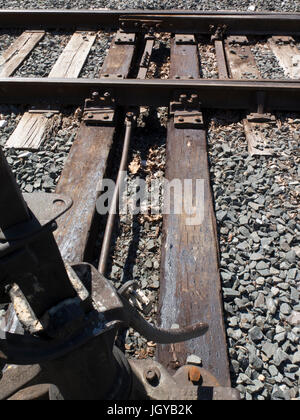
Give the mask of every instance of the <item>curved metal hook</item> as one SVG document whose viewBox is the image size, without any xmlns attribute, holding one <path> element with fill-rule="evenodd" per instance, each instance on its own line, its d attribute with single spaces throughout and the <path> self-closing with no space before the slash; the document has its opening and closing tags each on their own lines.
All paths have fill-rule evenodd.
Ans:
<svg viewBox="0 0 300 420">
<path fill-rule="evenodd" d="M 182 328 L 170 329 L 164 329 L 153 326 L 145 320 L 135 308 L 131 306 L 129 302 L 125 298 L 121 296 L 122 302 L 123 303 L 126 317 L 125 322 L 150 341 L 162 344 L 166 344 L 177 343 L 185 341 L 190 340 L 203 335 L 207 332 L 209 328 L 208 324 L 200 322 L 187 327 Z"/>
</svg>

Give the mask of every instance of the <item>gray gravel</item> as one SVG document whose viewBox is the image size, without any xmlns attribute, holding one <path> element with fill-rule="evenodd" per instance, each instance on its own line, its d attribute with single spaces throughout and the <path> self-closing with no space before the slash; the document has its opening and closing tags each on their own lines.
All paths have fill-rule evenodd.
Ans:
<svg viewBox="0 0 300 420">
<path fill-rule="evenodd" d="M 0 30 L 0 54 L 6 50 L 17 38 L 21 33 L 21 31 L 17 30 L 18 31 L 8 30 L 10 31 L 4 30 Z"/>
<path fill-rule="evenodd" d="M 58 58 L 67 44 L 70 38 L 71 34 L 62 33 L 58 32 L 47 32 L 44 37 L 33 50 L 27 58 L 14 74 L 15 77 L 47 77 Z"/>
<path fill-rule="evenodd" d="M 160 281 L 160 253 L 162 237 L 162 214 L 152 215 L 149 208 L 149 212 L 143 211 L 143 214 L 133 215 L 121 215 L 119 226 L 114 238 L 110 261 L 110 271 L 109 276 L 117 288 L 129 280 L 137 281 L 141 289 L 150 300 L 152 304 L 152 310 L 146 318 L 151 324 L 156 324 Z M 165 128 L 159 123 L 165 116 L 166 110 L 162 108 L 154 113 L 144 127 L 140 126 L 136 131 L 131 142 L 128 170 L 128 195 L 129 205 L 135 190 L 135 182 L 139 179 L 145 180 L 149 188 L 153 179 L 162 180 L 164 175 L 166 154 L 165 145 Z M 128 356 L 140 359 L 154 356 L 156 344 L 151 342 L 140 336 L 135 330 L 129 329 L 123 339 L 123 346 Z M 162 194 L 160 194 L 160 205 L 162 201 Z"/>
<path fill-rule="evenodd" d="M 286 79 L 288 78 L 285 73 L 283 69 L 280 65 L 277 59 L 269 47 L 266 40 L 257 42 L 254 46 L 252 46 L 251 50 L 255 58 L 256 64 L 258 68 L 263 79 Z"/>
<path fill-rule="evenodd" d="M 30 0 L 13 0 L 9 1 L 0 1 L 0 8 L 20 8 L 29 9 L 64 8 L 68 9 L 72 8 L 77 9 L 87 8 L 88 9 L 104 8 L 117 9 L 171 9 L 175 8 L 180 9 L 211 10 L 236 10 L 245 11 L 249 9 L 254 10 L 282 11 L 295 12 L 300 11 L 300 6 L 297 1 L 285 0 L 223 0 L 217 0 L 213 2 L 206 0 L 187 0 L 179 3 L 173 0 L 84 0 L 50 0 L 44 1 L 40 0 L 36 1 Z"/>
<path fill-rule="evenodd" d="M 79 77 L 86 78 L 94 78 L 98 77 L 105 58 L 106 56 L 112 40 L 114 35 L 110 34 L 98 33 L 96 40 L 91 48 L 90 52 L 85 64 L 82 69 Z"/>
<path fill-rule="evenodd" d="M 0 128 L 0 144 L 4 147 L 4 151 L 10 166 L 15 174 L 18 184 L 23 192 L 31 192 L 35 191 L 54 192 L 56 186 L 60 176 L 69 151 L 75 138 L 78 126 L 78 120 L 73 116 L 74 110 L 65 109 L 61 114 L 53 116 L 53 124 L 52 128 L 46 135 L 42 145 L 37 153 L 26 150 L 5 149 L 5 144 L 9 137 L 13 132 L 22 115 L 22 109 L 17 107 L 0 105 L 0 111 L 1 121 L 6 121 L 5 127 Z"/>
<path fill-rule="evenodd" d="M 240 116 L 228 113 L 226 118 L 231 118 L 231 125 L 219 115 L 215 116 L 209 131 L 211 170 L 215 200 L 217 221 L 220 235 L 221 266 L 226 322 L 233 383 L 235 383 L 245 399 L 284 399 L 299 398 L 300 373 L 299 354 L 300 325 L 299 321 L 300 309 L 299 298 L 300 294 L 299 247 L 300 234 L 299 201 L 300 186 L 299 179 L 299 165 L 300 161 L 299 146 L 300 124 L 290 124 L 293 120 L 281 115 L 279 126 L 273 129 L 273 138 L 276 144 L 274 157 L 250 157 L 248 153 Z"/>
<path fill-rule="evenodd" d="M 201 71 L 202 72 L 201 77 L 206 79 L 213 78 L 218 78 L 218 67 L 215 52 L 215 50 L 214 46 L 210 43 L 208 39 L 203 39 L 203 41 L 198 44 L 199 48 L 200 59 Z"/>
</svg>

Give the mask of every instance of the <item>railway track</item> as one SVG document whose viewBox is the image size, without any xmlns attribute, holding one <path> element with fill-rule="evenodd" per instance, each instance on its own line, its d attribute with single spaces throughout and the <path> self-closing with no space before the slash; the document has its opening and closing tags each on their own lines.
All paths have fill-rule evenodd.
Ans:
<svg viewBox="0 0 300 420">
<path fill-rule="evenodd" d="M 209 399 L 238 399 L 240 394 L 232 387 L 232 352 L 227 351 L 230 339 L 226 333 L 223 301 L 241 296 L 232 283 L 222 291 L 219 248 L 221 222 L 226 218 L 226 208 L 216 209 L 207 138 L 214 132 L 214 118 L 221 111 L 238 113 L 244 144 L 244 158 L 257 160 L 257 164 L 274 161 L 280 152 L 271 134 L 282 125 L 282 113 L 295 113 L 289 124 L 297 127 L 297 113 L 300 109 L 300 70 L 299 15 L 284 13 L 199 13 L 183 11 L 158 12 L 115 11 L 0 11 L 1 31 L 14 31 L 13 43 L 2 53 L 0 71 L 0 103 L 17 106 L 21 113 L 1 151 L 1 180 L 4 197 L 0 209 L 1 230 L 2 301 L 6 311 L 2 323 L 7 333 L 2 333 L 0 350 L 7 363 L 21 366 L 4 370 L 0 385 L 1 399 L 88 399 Z M 143 175 L 149 186 L 158 174 L 150 174 L 157 165 L 166 181 L 164 193 L 157 193 L 158 201 L 170 204 L 170 211 L 152 214 L 147 205 L 143 221 L 152 224 L 155 234 L 145 238 L 142 251 L 132 253 L 140 262 L 157 252 L 160 262 L 155 269 L 160 272 L 159 295 L 148 291 L 158 289 L 149 273 L 153 268 L 143 271 L 146 288 L 138 278 L 123 276 L 130 252 L 121 255 L 120 269 L 116 280 L 111 270 L 123 245 L 116 237 L 124 225 L 116 227 L 116 214 L 98 214 L 106 178 L 112 177 L 115 182 L 109 202 L 111 208 L 117 208 L 129 159 L 131 176 Z M 76 134 L 61 172 L 52 185 L 36 187 L 44 192 L 20 195 L 4 157 L 23 163 L 25 154 L 37 155 L 56 132 L 56 123 L 62 127 L 66 108 L 71 122 L 68 126 Z M 66 32 L 59 56 L 43 77 L 19 77 L 45 36 L 52 36 Z M 158 344 L 156 354 L 145 351 L 138 361 L 131 357 L 130 366 L 119 350 L 111 351 L 118 329 L 129 327 L 145 337 L 143 350 Z M 162 164 L 161 148 L 154 164 L 149 157 L 157 152 L 150 140 L 148 158 L 143 159 L 143 136 L 153 123 L 158 136 L 166 137 L 166 147 L 162 150 L 167 165 Z M 106 37 L 109 46 L 100 69 L 89 77 L 82 76 L 100 37 Z M 278 67 L 279 78 L 270 80 L 264 73 L 262 60 L 271 58 Z M 268 378 L 258 374 L 251 379 L 254 396 L 263 389 Z M 261 249 L 254 244 L 252 249 L 243 250 L 243 261 L 250 261 Z M 299 203 L 296 194 L 288 214 L 296 222 Z M 179 187 L 176 195 L 167 196 L 167 186 Z M 142 218 L 129 216 L 129 223 L 136 227 Z M 290 244 L 297 245 L 297 231 L 292 229 Z M 143 320 L 141 313 L 149 320 L 158 324 L 160 328 L 154 328 Z M 293 287 L 299 291 L 299 274 L 295 274 Z M 108 381 L 99 388 L 100 372 Z M 40 387 L 39 383 L 50 383 L 56 386 Z M 248 280 L 253 285 L 259 276 L 252 277 Z M 160 119 L 152 112 L 159 107 Z M 244 336 L 249 337 L 248 330 L 242 328 Z M 158 183 L 158 191 L 163 187 L 161 178 Z M 36 216 L 36 224 L 32 224 L 32 213 Z M 136 242 L 129 236 L 132 249 Z M 133 355 L 127 342 L 126 352 Z M 149 307 L 151 299 L 157 311 Z"/>
</svg>

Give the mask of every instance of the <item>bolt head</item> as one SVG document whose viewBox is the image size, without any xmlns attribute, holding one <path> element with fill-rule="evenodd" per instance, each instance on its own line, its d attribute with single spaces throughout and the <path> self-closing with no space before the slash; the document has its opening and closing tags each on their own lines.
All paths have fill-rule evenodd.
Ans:
<svg viewBox="0 0 300 420">
<path fill-rule="evenodd" d="M 199 382 L 201 378 L 201 373 L 200 369 L 196 366 L 191 366 L 189 369 L 188 373 L 189 381 L 195 383 Z"/>
<path fill-rule="evenodd" d="M 146 379 L 149 381 L 153 381 L 156 377 L 157 376 L 155 371 L 151 369 L 149 370 L 147 370 L 146 375 Z"/>
<path fill-rule="evenodd" d="M 158 383 L 161 377 L 161 374 L 158 368 L 149 366 L 149 368 L 145 369 L 144 374 L 144 376 L 148 383 L 152 385 L 152 386 L 156 386 Z"/>
</svg>

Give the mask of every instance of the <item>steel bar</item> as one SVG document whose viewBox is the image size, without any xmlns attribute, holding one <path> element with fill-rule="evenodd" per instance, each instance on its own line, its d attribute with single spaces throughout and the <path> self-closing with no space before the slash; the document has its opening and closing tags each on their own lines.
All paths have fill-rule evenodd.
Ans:
<svg viewBox="0 0 300 420">
<path fill-rule="evenodd" d="M 159 25 L 155 30 L 162 31 L 194 33 L 209 33 L 211 25 L 216 25 L 223 24 L 227 25 L 227 34 L 283 34 L 287 35 L 300 33 L 300 13 L 256 13 L 228 11 L 212 12 L 205 12 L 174 10 L 164 11 L 159 10 L 147 11 L 128 10 L 124 11 L 120 10 L 110 10 L 106 9 L 98 10 L 1 10 L 0 15 L 0 25 L 2 28 L 15 27 L 23 27 L 26 21 L 26 28 L 81 28 L 88 27 L 90 30 L 94 28 L 118 29 L 120 23 L 126 20 L 129 27 L 134 28 L 134 21 L 141 20 L 150 22 L 154 20 L 159 21 Z M 135 27 L 135 31 L 139 30 Z"/>
<path fill-rule="evenodd" d="M 209 79 L 191 80 L 171 80 L 148 79 L 144 80 L 130 79 L 119 80 L 115 79 L 62 79 L 28 78 L 0 78 L 0 103 L 27 104 L 32 104 L 42 101 L 63 104 L 76 104 L 88 97 L 95 91 L 104 92 L 111 91 L 118 105 L 125 106 L 168 106 L 173 97 L 175 91 L 188 91 L 200 95 L 203 108 L 238 109 L 257 109 L 257 91 L 265 92 L 266 102 L 266 109 L 300 111 L 300 82 L 292 80 L 279 81 L 253 80 L 223 80 Z"/>
<path fill-rule="evenodd" d="M 130 112 L 129 115 L 127 114 L 125 123 L 126 127 L 123 149 L 122 154 L 121 161 L 119 169 L 115 188 L 107 221 L 101 252 L 98 269 L 101 274 L 105 275 L 108 257 L 109 256 L 111 240 L 115 221 L 115 218 L 119 201 L 119 193 L 122 180 L 122 174 L 126 169 L 129 148 L 133 125 L 133 116 Z"/>
</svg>

